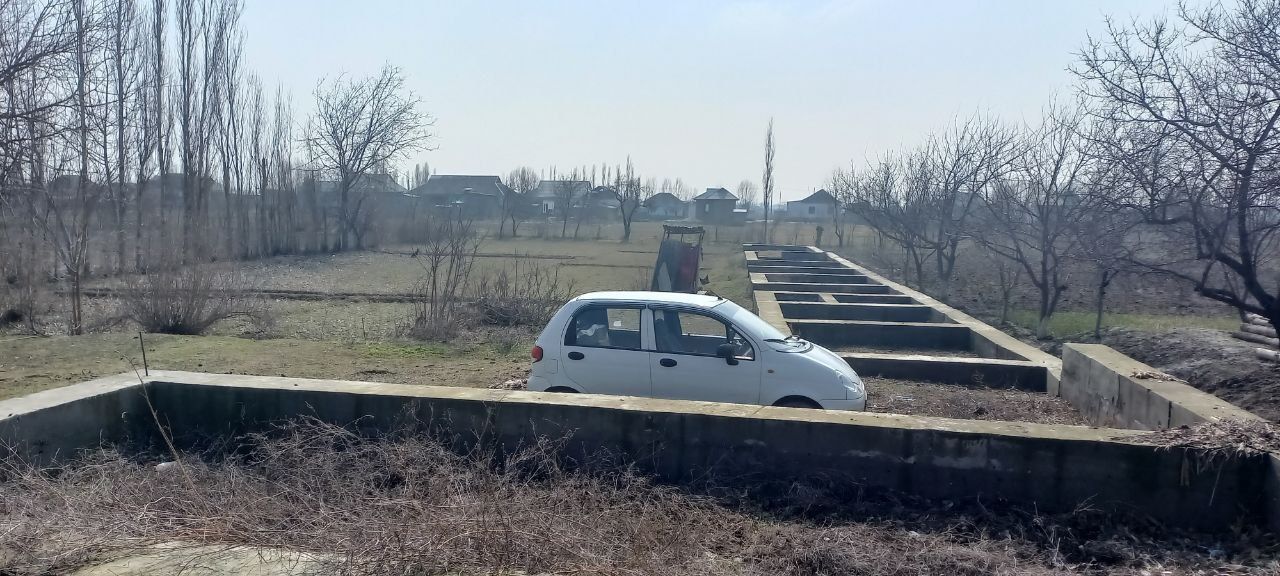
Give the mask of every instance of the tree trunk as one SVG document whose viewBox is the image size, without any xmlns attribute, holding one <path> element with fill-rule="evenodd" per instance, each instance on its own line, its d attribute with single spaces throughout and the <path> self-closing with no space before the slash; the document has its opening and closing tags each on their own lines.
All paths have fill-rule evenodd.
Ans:
<svg viewBox="0 0 1280 576">
<path fill-rule="evenodd" d="M 1110 281 L 1105 271 L 1098 285 L 1096 297 L 1095 308 L 1096 315 L 1095 316 L 1094 337 L 1095 341 L 1101 341 L 1101 331 L 1105 307 L 1106 290 Z"/>
<path fill-rule="evenodd" d="M 1002 291 L 1001 312 L 999 322 L 1002 326 L 1008 324 L 1012 288 L 1009 289 L 1003 289 Z"/>
<path fill-rule="evenodd" d="M 143 231 L 142 227 L 143 219 L 143 196 L 145 188 L 145 177 L 139 172 L 135 190 L 135 202 L 134 211 L 135 215 L 134 238 L 134 255 L 135 263 L 134 270 L 140 272 L 143 268 Z"/>
<path fill-rule="evenodd" d="M 69 331 L 71 335 L 83 335 L 82 296 L 81 275 L 76 265 L 77 271 L 73 272 L 70 277 L 71 287 L 71 308 L 70 327 Z"/>
<path fill-rule="evenodd" d="M 1040 287 L 1040 298 L 1039 315 L 1035 334 L 1037 339 L 1044 340 L 1049 338 L 1051 333 L 1050 328 L 1050 322 L 1052 314 L 1050 303 L 1049 287 L 1046 284 Z"/>
</svg>

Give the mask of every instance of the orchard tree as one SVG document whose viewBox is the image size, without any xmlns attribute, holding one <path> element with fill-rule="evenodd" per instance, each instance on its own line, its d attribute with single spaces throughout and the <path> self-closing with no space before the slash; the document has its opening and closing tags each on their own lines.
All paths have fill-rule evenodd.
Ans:
<svg viewBox="0 0 1280 576">
<path fill-rule="evenodd" d="M 379 167 L 389 165 L 409 152 L 423 148 L 432 136 L 428 130 L 434 120 L 420 109 L 420 99 L 406 90 L 402 73 L 398 68 L 388 65 L 376 76 L 355 80 L 343 77 L 321 82 L 315 89 L 316 109 L 309 122 L 305 143 L 315 162 L 315 167 L 331 174 L 337 178 L 339 232 L 337 240 L 337 250 L 344 250 L 356 233 L 360 215 L 353 210 L 352 190 L 360 179 Z"/>
<path fill-rule="evenodd" d="M 1133 190 L 1127 201 L 1142 214 L 1145 223 L 1165 229 L 1160 249 L 1144 250 L 1135 260 L 1145 268 L 1186 281 L 1202 296 L 1263 317 L 1280 330 L 1280 284 L 1275 273 L 1280 257 L 1280 137 L 1280 0 L 1242 0 L 1231 5 L 1216 3 L 1200 9 L 1181 4 L 1175 18 L 1109 26 L 1103 37 L 1089 40 L 1075 69 L 1098 117 L 1116 127 L 1101 140 L 1110 158 L 1125 170 Z"/>
</svg>

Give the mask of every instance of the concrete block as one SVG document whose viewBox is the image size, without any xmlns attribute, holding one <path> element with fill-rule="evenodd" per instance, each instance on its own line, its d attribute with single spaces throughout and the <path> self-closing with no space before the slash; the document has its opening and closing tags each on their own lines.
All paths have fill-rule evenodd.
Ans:
<svg viewBox="0 0 1280 576">
<path fill-rule="evenodd" d="M 1221 419 L 1260 419 L 1259 417 L 1154 369 L 1103 345 L 1071 343 L 1063 347 L 1063 378 L 1059 394 L 1079 409 L 1089 422 L 1098 425 L 1111 425 L 1139 429 L 1162 429 Z"/>
<path fill-rule="evenodd" d="M 969 327 L 957 324 L 946 324 L 897 322 L 818 320 L 791 320 L 786 320 L 793 333 L 825 346 L 859 345 L 881 347 L 895 347 L 909 349 L 968 350 L 969 341 Z"/>
<path fill-rule="evenodd" d="M 783 316 L 790 320 L 812 319 L 829 320 L 856 320 L 890 322 L 936 322 L 932 309 L 921 305 L 870 303 L 859 304 L 831 303 L 780 303 Z"/>
</svg>

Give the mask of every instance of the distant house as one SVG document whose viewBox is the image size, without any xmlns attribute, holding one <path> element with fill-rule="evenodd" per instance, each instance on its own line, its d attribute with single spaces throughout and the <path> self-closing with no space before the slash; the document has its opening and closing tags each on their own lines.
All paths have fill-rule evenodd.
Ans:
<svg viewBox="0 0 1280 576">
<path fill-rule="evenodd" d="M 735 216 L 735 211 L 739 198 L 724 188 L 708 188 L 705 192 L 697 196 L 693 200 L 695 207 L 695 218 L 700 221 L 709 224 L 731 225 L 743 223 L 743 218 Z"/>
<path fill-rule="evenodd" d="M 575 206 L 578 215 L 586 220 L 593 221 L 609 220 L 619 215 L 619 202 L 613 188 L 608 186 L 597 186 L 575 200 Z"/>
<path fill-rule="evenodd" d="M 821 221 L 830 220 L 837 203 L 836 198 L 823 188 L 802 199 L 787 202 L 786 211 L 787 218 L 791 220 L 814 221 Z"/>
<path fill-rule="evenodd" d="M 647 219 L 663 220 L 668 219 L 684 219 L 687 215 L 688 203 L 668 192 L 661 192 L 650 197 L 642 203 L 643 217 Z"/>
<path fill-rule="evenodd" d="M 498 176 L 475 175 L 431 175 L 426 182 L 409 192 L 426 205 L 435 208 L 454 208 L 462 210 L 464 214 L 471 218 L 497 218 L 500 214 L 503 196 L 512 192 L 501 181 Z"/>
<path fill-rule="evenodd" d="M 561 201 L 567 195 L 572 197 L 571 202 L 576 203 L 591 191 L 591 186 L 588 181 L 580 180 L 542 180 L 531 193 L 533 201 L 538 205 L 537 211 L 545 215 L 555 215 L 561 212 Z"/>
</svg>

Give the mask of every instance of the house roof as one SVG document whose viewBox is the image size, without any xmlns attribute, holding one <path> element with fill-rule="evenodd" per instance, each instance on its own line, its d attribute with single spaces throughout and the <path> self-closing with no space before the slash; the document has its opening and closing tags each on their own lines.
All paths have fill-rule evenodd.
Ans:
<svg viewBox="0 0 1280 576">
<path fill-rule="evenodd" d="M 723 188 L 707 188 L 705 192 L 699 195 L 694 198 L 695 201 L 704 200 L 730 200 L 737 201 L 738 197 L 727 190 Z"/>
<path fill-rule="evenodd" d="M 836 202 L 835 197 L 829 192 L 824 189 L 821 189 L 800 200 L 792 201 L 799 203 L 816 203 L 831 204 Z"/>
<path fill-rule="evenodd" d="M 356 178 L 351 187 L 351 191 L 359 193 L 383 193 L 404 194 L 408 190 L 398 183 L 393 176 L 383 173 L 361 175 Z M 316 190 L 322 194 L 337 194 L 340 189 L 340 182 L 331 180 L 321 180 L 316 182 Z"/>
<path fill-rule="evenodd" d="M 576 199 L 590 190 L 590 182 L 583 180 L 541 180 L 532 193 L 534 198 L 555 198 L 559 196 L 562 191 L 562 185 L 569 185 L 573 186 L 573 194 Z"/>
<path fill-rule="evenodd" d="M 641 205 L 648 206 L 665 203 L 669 203 L 683 205 L 685 202 L 669 192 L 660 192 L 645 200 Z"/>
<path fill-rule="evenodd" d="M 431 175 L 426 182 L 411 191 L 412 194 L 419 196 L 458 196 L 466 194 L 472 194 L 497 197 L 503 195 L 507 189 L 498 176 L 468 175 Z"/>
</svg>

